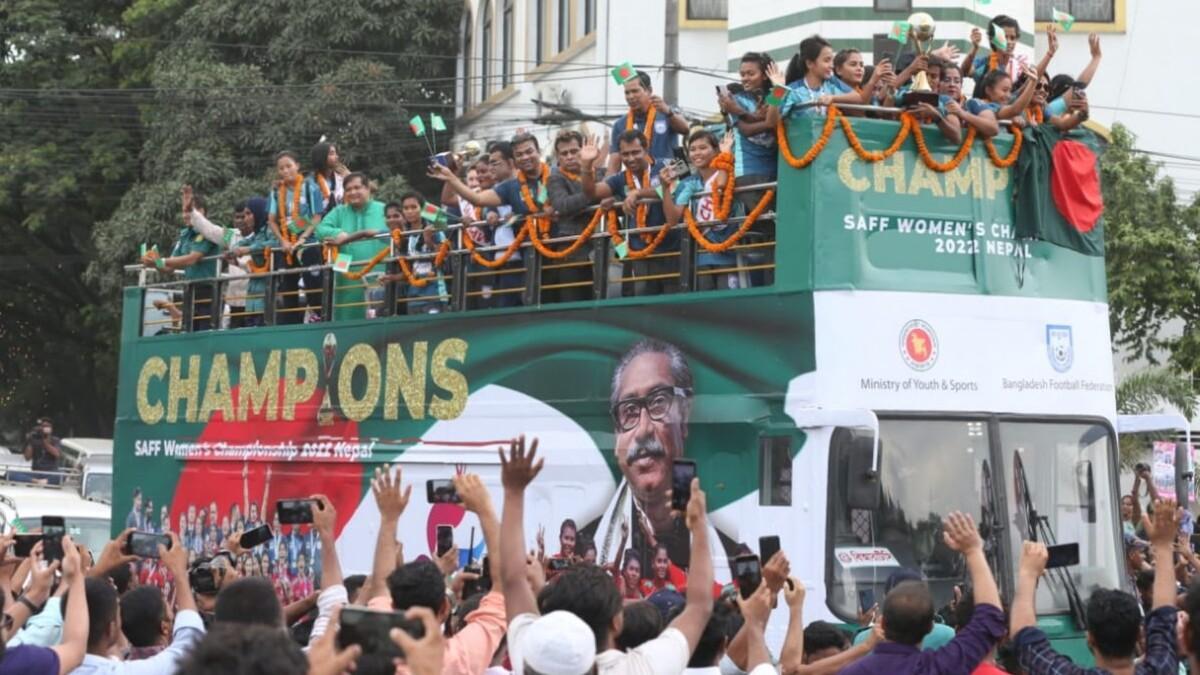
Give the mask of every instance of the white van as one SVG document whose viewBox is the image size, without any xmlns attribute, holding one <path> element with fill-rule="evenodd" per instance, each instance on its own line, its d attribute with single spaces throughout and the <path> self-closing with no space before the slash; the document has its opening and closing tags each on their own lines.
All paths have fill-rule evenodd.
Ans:
<svg viewBox="0 0 1200 675">
<path fill-rule="evenodd" d="M 86 500 L 73 490 L 65 490 L 56 487 L 9 483 L 0 483 L 0 531 L 28 532 L 40 529 L 42 516 L 60 516 L 64 518 L 67 533 L 79 543 L 83 543 L 97 556 L 110 538 L 111 506 L 97 501 Z"/>
</svg>

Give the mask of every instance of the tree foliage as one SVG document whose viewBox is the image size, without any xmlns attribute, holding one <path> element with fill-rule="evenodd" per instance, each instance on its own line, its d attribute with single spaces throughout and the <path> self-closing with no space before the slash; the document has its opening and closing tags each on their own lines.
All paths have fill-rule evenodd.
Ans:
<svg viewBox="0 0 1200 675">
<path fill-rule="evenodd" d="M 237 0 L 11 0 L 0 5 L 0 44 L 5 58 L 0 69 L 0 149 L 7 169 L 0 176 L 0 233 L 10 251 L 0 269 L 0 429 L 21 430 L 38 414 L 57 416 L 64 433 L 103 434 L 111 431 L 115 398 L 118 317 L 123 265 L 133 262 L 139 243 L 154 243 L 168 251 L 179 228 L 178 189 L 186 181 L 207 197 L 211 217 L 226 223 L 233 203 L 269 191 L 273 156 L 286 148 L 296 152 L 307 169 L 309 149 L 322 135 L 338 145 L 347 166 L 366 171 L 392 195 L 423 179 L 426 145 L 407 130 L 407 118 L 435 111 L 451 119 L 461 3 L 442 0 L 259 0 L 250 3 Z"/>
<path fill-rule="evenodd" d="M 1113 127 L 1113 141 L 1102 158 L 1102 182 L 1105 201 L 1106 257 L 1110 321 L 1114 341 L 1132 359 L 1144 359 L 1155 365 L 1164 360 L 1186 373 L 1200 374 L 1200 272 L 1200 199 L 1186 207 L 1179 204 L 1172 180 L 1159 176 L 1159 165 L 1144 153 L 1134 151 L 1135 138 L 1123 125 Z"/>
</svg>

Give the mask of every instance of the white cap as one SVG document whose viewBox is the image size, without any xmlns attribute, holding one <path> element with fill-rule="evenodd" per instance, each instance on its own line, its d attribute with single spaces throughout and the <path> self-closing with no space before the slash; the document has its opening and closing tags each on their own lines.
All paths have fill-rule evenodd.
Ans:
<svg viewBox="0 0 1200 675">
<path fill-rule="evenodd" d="M 588 625 L 575 615 L 566 611 L 554 611 L 539 618 L 522 630 L 519 641 L 514 650 L 514 657 L 518 656 L 525 666 L 542 675 L 584 675 L 591 671 L 596 658 L 595 637 Z M 514 671 L 518 667 L 517 658 L 514 658 Z"/>
</svg>

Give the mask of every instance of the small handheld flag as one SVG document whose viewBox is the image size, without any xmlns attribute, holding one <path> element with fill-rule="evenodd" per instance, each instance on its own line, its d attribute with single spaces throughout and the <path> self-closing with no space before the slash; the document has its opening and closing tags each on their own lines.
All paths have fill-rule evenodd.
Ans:
<svg viewBox="0 0 1200 675">
<path fill-rule="evenodd" d="M 781 86 L 773 86 L 768 92 L 765 100 L 767 104 L 776 106 L 781 105 L 787 95 L 788 87 L 779 85 Z"/>
<path fill-rule="evenodd" d="M 999 51 L 1003 51 L 1007 50 L 1008 44 L 1005 34 L 1003 30 L 996 30 L 995 34 L 991 41 L 993 46 Z"/>
<path fill-rule="evenodd" d="M 622 260 L 626 258 L 628 254 L 628 244 L 626 241 L 622 241 L 622 242 L 614 247 L 614 251 L 616 254 L 618 259 Z"/>
<path fill-rule="evenodd" d="M 1075 17 L 1067 13 L 1054 8 L 1052 11 L 1052 19 L 1065 31 L 1070 31 L 1075 22 Z"/>
<path fill-rule="evenodd" d="M 610 71 L 613 78 L 618 85 L 622 85 L 637 77 L 637 71 L 631 63 L 627 61 L 614 68 Z"/>
<path fill-rule="evenodd" d="M 906 44 L 912 27 L 910 22 L 904 21 L 894 21 L 888 35 L 889 39 L 896 41 L 902 44 Z"/>
<path fill-rule="evenodd" d="M 419 115 L 412 117 L 409 121 L 409 125 L 411 130 L 415 136 L 421 137 L 425 135 L 426 131 L 425 125 L 423 120 Z"/>
<path fill-rule="evenodd" d="M 346 253 L 340 253 L 337 257 L 333 265 L 333 270 L 340 273 L 345 274 L 349 272 L 353 258 L 352 254 Z"/>
<path fill-rule="evenodd" d="M 144 258 L 147 254 L 147 247 L 145 243 L 140 244 L 140 251 L 139 256 L 140 258 Z"/>
<path fill-rule="evenodd" d="M 435 131 L 446 131 L 447 127 L 443 118 L 436 113 L 430 113 L 430 126 Z"/>
<path fill-rule="evenodd" d="M 422 208 L 421 219 L 431 224 L 437 229 L 444 229 L 448 222 L 448 214 L 436 205 L 432 203 L 426 202 Z"/>
<path fill-rule="evenodd" d="M 539 204 L 545 204 L 548 199 L 548 194 L 547 189 L 545 183 L 539 183 L 538 191 L 536 197 L 536 202 Z"/>
</svg>

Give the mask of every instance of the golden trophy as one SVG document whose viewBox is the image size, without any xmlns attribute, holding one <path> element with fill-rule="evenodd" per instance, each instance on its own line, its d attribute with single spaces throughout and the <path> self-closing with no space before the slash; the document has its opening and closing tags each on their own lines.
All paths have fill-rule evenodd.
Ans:
<svg viewBox="0 0 1200 675">
<path fill-rule="evenodd" d="M 911 15 L 908 19 L 910 26 L 910 37 L 915 46 L 918 55 L 927 55 L 931 52 L 935 31 L 935 22 L 930 14 L 923 12 L 918 12 Z M 905 105 L 912 105 L 918 103 L 929 103 L 936 107 L 939 101 L 938 92 L 931 86 L 926 71 L 920 71 L 914 76 L 912 87 L 905 97 Z"/>
</svg>

